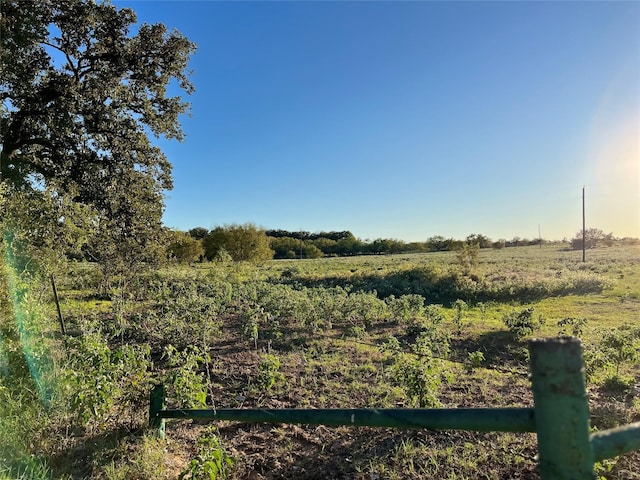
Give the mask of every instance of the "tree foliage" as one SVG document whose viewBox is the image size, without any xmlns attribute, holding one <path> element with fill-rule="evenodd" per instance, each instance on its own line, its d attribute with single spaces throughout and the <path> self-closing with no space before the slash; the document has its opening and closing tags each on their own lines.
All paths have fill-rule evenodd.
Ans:
<svg viewBox="0 0 640 480">
<path fill-rule="evenodd" d="M 484 235 L 480 234 L 471 234 L 466 237 L 466 243 L 470 245 L 477 245 L 481 248 L 490 248 L 492 243 L 491 239 Z"/>
<path fill-rule="evenodd" d="M 201 240 L 205 238 L 209 232 L 206 228 L 201 227 L 197 227 L 189 230 L 188 233 L 192 238 L 199 240 Z"/>
<path fill-rule="evenodd" d="M 111 263 L 114 253 L 126 252 L 128 259 L 147 250 L 146 245 L 156 240 L 163 208 L 163 191 L 172 187 L 171 166 L 167 158 L 150 140 L 150 135 L 182 140 L 183 134 L 178 120 L 188 107 L 179 96 L 168 95 L 172 82 L 188 94 L 194 90 L 188 78 L 187 63 L 196 46 L 178 32 L 168 32 L 164 24 L 140 25 L 135 34 L 130 34 L 137 18 L 132 10 L 117 8 L 109 3 L 86 0 L 39 1 L 9 0 L 2 2 L 0 21 L 1 38 L 0 65 L 3 73 L 0 79 L 0 179 L 6 186 L 8 196 L 23 195 L 35 205 L 54 205 L 58 211 L 43 213 L 43 221 L 52 229 L 75 226 L 84 229 L 83 221 L 89 221 L 96 240 L 89 248 L 94 257 Z M 32 227 L 31 234 L 36 236 L 43 228 Z M 113 242 L 119 243 L 118 248 L 103 249 Z M 85 209 L 77 216 L 78 208 Z"/>
<path fill-rule="evenodd" d="M 279 259 L 291 259 L 301 257 L 304 246 L 303 240 L 290 237 L 270 237 L 270 246 L 274 251 L 274 258 Z"/>
<path fill-rule="evenodd" d="M 203 243 L 207 259 L 212 260 L 216 259 L 219 253 L 224 250 L 229 254 L 234 261 L 244 261 L 259 262 L 273 258 L 274 253 L 270 246 L 269 239 L 264 230 L 251 223 L 240 225 L 230 225 L 223 227 L 216 227 L 203 239 Z"/>
<path fill-rule="evenodd" d="M 575 251 L 583 248 L 583 237 L 584 239 L 584 244 L 585 248 L 593 248 L 600 244 L 604 244 L 610 246 L 613 242 L 613 233 L 605 234 L 601 229 L 595 228 L 589 228 L 584 231 L 584 237 L 583 234 L 583 230 L 579 230 L 571 241 L 572 247 Z"/>
<path fill-rule="evenodd" d="M 181 263 L 192 263 L 204 256 L 204 249 L 202 245 L 202 241 L 197 239 L 186 233 L 178 231 L 169 231 L 169 241 L 168 250 L 169 256 Z"/>
</svg>

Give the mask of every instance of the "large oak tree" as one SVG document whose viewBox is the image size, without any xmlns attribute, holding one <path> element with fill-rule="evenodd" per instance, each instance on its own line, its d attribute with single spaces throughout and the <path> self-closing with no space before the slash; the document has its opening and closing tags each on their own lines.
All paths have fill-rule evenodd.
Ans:
<svg viewBox="0 0 640 480">
<path fill-rule="evenodd" d="M 171 166 L 165 155 L 149 138 L 153 136 L 181 140 L 184 136 L 178 119 L 189 107 L 180 97 L 169 95 L 179 89 L 188 94 L 194 91 L 188 77 L 187 63 L 196 46 L 177 31 L 170 31 L 162 24 L 137 24 L 136 16 L 131 9 L 119 9 L 105 1 L 79 0 L 2 0 L 0 11 L 0 109 L 0 180 L 5 196 L 57 208 L 57 212 L 47 212 L 42 221 L 53 222 L 61 231 L 66 224 L 92 229 L 99 242 L 93 244 L 93 255 L 98 257 L 125 250 L 129 256 L 145 253 L 147 244 L 157 238 L 163 207 L 163 191 L 172 187 Z"/>
</svg>

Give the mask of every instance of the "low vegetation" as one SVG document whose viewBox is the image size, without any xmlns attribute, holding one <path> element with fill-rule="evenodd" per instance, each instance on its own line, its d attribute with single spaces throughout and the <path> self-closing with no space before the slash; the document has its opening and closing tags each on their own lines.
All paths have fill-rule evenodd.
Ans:
<svg viewBox="0 0 640 480">
<path fill-rule="evenodd" d="M 153 383 L 166 385 L 170 406 L 186 408 L 261 407 L 265 408 L 531 406 L 526 341 L 533 336 L 577 335 L 583 338 L 593 426 L 599 429 L 640 420 L 639 361 L 640 252 L 637 247 L 614 247 L 591 250 L 589 262 L 582 263 L 578 251 L 533 247 L 480 250 L 472 265 L 461 265 L 457 252 L 272 261 L 261 264 L 218 262 L 144 270 L 102 292 L 102 277 L 95 265 L 80 262 L 56 278 L 68 335 L 61 335 L 48 280 L 37 275 L 16 277 L 9 262 L 2 276 L 9 286 L 2 297 L 4 356 L 1 389 L 2 472 L 5 478 L 416 478 L 537 478 L 535 435 L 462 432 L 439 432 L 316 427 L 293 425 L 254 425 L 223 422 L 207 425 L 192 421 L 168 421 L 166 442 L 147 434 L 148 393 Z M 640 454 L 633 453 L 596 465 L 601 478 L 627 478 L 640 467 Z"/>
<path fill-rule="evenodd" d="M 190 106 L 178 93 L 192 94 L 188 63 L 197 45 L 163 24 L 138 24 L 133 10 L 95 1 L 34 2 L 3 0 L 0 18 L 2 108 L 0 116 L 0 479 L 204 479 L 342 478 L 357 479 L 446 478 L 537 478 L 535 435 L 359 428 L 168 421 L 166 441 L 153 436 L 147 426 L 151 385 L 164 384 L 171 408 L 255 407 L 454 407 L 531 406 L 526 341 L 532 336 L 577 335 L 583 339 L 593 429 L 601 429 L 640 420 L 639 362 L 640 251 L 637 239 L 616 238 L 594 228 L 557 244 L 519 238 L 492 240 L 478 233 L 459 240 L 437 236 L 413 244 L 391 239 L 360 240 L 351 232 L 287 232 L 244 224 L 177 232 L 162 227 L 163 197 L 172 185 L 171 164 L 150 136 L 182 140 L 180 117 Z M 597 463 L 596 474 L 607 479 L 638 478 L 640 452 Z M 581 263 L 578 248 L 589 248 L 588 261 Z M 51 293 L 54 281 L 58 284 L 59 306 Z"/>
</svg>

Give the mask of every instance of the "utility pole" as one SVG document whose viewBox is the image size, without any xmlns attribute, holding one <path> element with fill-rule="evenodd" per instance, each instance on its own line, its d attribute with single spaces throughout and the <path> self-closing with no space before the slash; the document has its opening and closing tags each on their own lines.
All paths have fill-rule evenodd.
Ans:
<svg viewBox="0 0 640 480">
<path fill-rule="evenodd" d="M 586 235 L 585 208 L 585 188 L 583 185 L 582 194 L 582 235 L 583 239 L 582 246 L 583 246 L 582 251 L 582 261 L 586 263 Z"/>
<path fill-rule="evenodd" d="M 540 224 L 538 224 L 539 243 L 539 247 L 540 249 L 542 248 L 542 244 L 541 231 Z"/>
</svg>

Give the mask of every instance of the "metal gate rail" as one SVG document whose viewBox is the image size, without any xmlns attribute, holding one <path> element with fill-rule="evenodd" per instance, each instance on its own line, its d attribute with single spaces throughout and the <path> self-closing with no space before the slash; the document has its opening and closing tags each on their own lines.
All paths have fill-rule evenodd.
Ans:
<svg viewBox="0 0 640 480">
<path fill-rule="evenodd" d="M 595 479 L 594 462 L 640 449 L 640 422 L 590 434 L 589 411 L 580 341 L 572 336 L 553 339 L 536 339 L 529 342 L 531 379 L 534 401 L 534 408 L 382 409 L 223 409 L 197 410 L 165 409 L 165 391 L 162 385 L 155 386 L 151 393 L 149 426 L 163 439 L 165 434 L 165 418 L 223 420 L 257 423 L 290 423 L 335 426 L 362 426 L 416 429 L 518 432 L 537 432 L 539 471 L 542 480 L 561 479 Z"/>
</svg>

